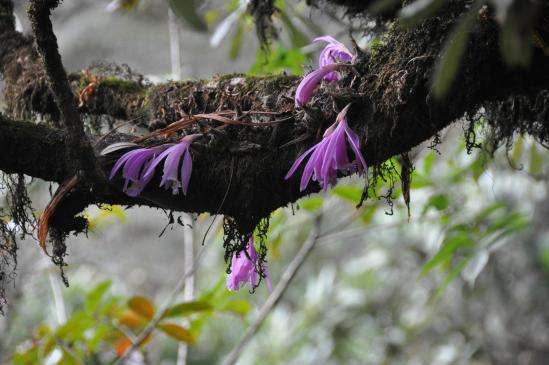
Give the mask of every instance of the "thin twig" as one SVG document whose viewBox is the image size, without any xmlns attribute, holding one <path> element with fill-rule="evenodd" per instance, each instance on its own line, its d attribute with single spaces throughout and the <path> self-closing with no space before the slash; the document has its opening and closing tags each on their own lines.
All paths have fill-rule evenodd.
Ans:
<svg viewBox="0 0 549 365">
<path fill-rule="evenodd" d="M 171 68 L 173 77 L 177 80 L 181 80 L 182 76 L 181 58 L 180 41 L 180 31 L 178 21 L 170 6 L 168 8 L 168 25 L 169 29 L 170 49 Z"/>
<path fill-rule="evenodd" d="M 320 237 L 320 226 L 322 215 L 320 214 L 315 217 L 315 224 L 308 238 L 286 269 L 277 285 L 269 296 L 259 312 L 258 316 L 248 328 L 245 334 L 238 344 L 233 349 L 226 358 L 222 365 L 231 365 L 235 364 L 243 350 L 257 332 L 268 315 L 279 301 L 307 257 L 314 247 Z"/>
<path fill-rule="evenodd" d="M 293 119 L 293 115 L 283 118 L 275 120 L 255 123 L 253 122 L 249 122 L 241 121 L 240 118 L 232 119 L 225 116 L 226 115 L 233 115 L 237 113 L 230 111 L 218 111 L 220 112 L 198 114 L 186 116 L 172 123 L 166 127 L 155 131 L 143 136 L 133 139 L 132 142 L 139 143 L 158 136 L 174 133 L 190 126 L 201 120 L 214 120 L 221 123 L 224 125 L 233 125 L 253 127 L 258 127 L 273 126 L 286 121 Z M 245 115 L 252 114 L 264 114 L 268 112 L 254 111 L 247 111 Z"/>
<path fill-rule="evenodd" d="M 183 215 L 184 231 L 184 267 L 192 269 L 194 264 L 193 260 L 194 256 L 194 224 L 192 215 L 187 213 Z M 189 275 L 184 286 L 183 299 L 184 302 L 191 302 L 194 298 L 194 275 Z M 177 361 L 175 365 L 187 365 L 188 343 L 181 342 L 178 347 Z M 186 328 L 189 324 L 188 319 L 184 319 L 181 324 Z"/>
<path fill-rule="evenodd" d="M 67 149 L 69 160 L 73 165 L 75 171 L 82 170 L 92 178 L 103 180 L 104 174 L 96 158 L 92 147 L 85 133 L 84 127 L 77 109 L 74 95 L 69 84 L 58 49 L 57 39 L 54 33 L 50 18 L 51 10 L 58 6 L 59 0 L 31 0 L 28 9 L 28 14 L 35 37 L 38 51 L 42 57 L 47 77 L 58 107 L 61 113 L 63 123 L 68 133 Z"/>
<path fill-rule="evenodd" d="M 52 291 L 54 301 L 54 305 L 55 313 L 58 325 L 60 326 L 66 323 L 67 319 L 66 307 L 64 301 L 62 292 L 61 287 L 58 281 L 56 281 L 60 278 L 54 276 L 50 269 L 48 272 L 48 277 Z M 42 256 L 43 261 L 47 261 L 45 256 Z"/>
</svg>

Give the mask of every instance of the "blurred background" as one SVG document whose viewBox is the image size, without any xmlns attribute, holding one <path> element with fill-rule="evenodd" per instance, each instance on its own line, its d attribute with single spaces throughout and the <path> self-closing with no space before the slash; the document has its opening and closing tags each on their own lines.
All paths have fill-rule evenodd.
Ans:
<svg viewBox="0 0 549 365">
<path fill-rule="evenodd" d="M 440 145 L 425 144 L 415 149 L 409 217 L 397 176 L 400 170 L 398 159 L 386 163 L 387 175 L 370 188 L 374 195 L 358 208 L 365 180 L 357 177 L 343 179 L 327 193 L 311 196 L 272 214 L 267 240 L 269 270 L 274 286 L 307 237 L 316 215 L 321 215 L 321 239 L 281 301 L 241 355 L 238 364 L 549 364 L 549 302 L 548 169 L 549 152 L 529 137 L 517 136 L 513 147 L 492 152 L 480 147 L 467 153 L 462 122 L 442 132 Z M 220 217 L 178 215 L 170 225 L 167 212 L 146 208 L 92 207 L 86 212 L 92 223 L 87 237 L 69 237 L 66 273 L 71 287 L 64 287 L 58 271 L 32 239 L 20 242 L 18 271 L 8 292 L 9 306 L 0 320 L 0 359 L 2 364 L 111 364 L 163 303 L 189 267 L 189 245 L 195 250 L 194 292 L 180 293 L 174 303 L 195 303 L 173 309 L 169 319 L 188 331 L 182 334 L 165 327 L 155 331 L 141 349 L 132 356 L 132 364 L 217 364 L 234 347 L 270 293 L 263 284 L 252 294 L 247 287 L 236 293 L 226 290 Z M 338 13 L 320 12 L 294 0 L 276 2 L 281 11 L 276 22 L 281 34 L 268 55 L 260 49 L 251 17 L 244 12 L 246 1 L 205 1 L 188 9 L 170 8 L 165 0 L 121 1 L 80 0 L 63 2 L 52 17 L 66 69 L 80 72 L 97 61 L 124 64 L 153 81 L 205 78 L 231 72 L 258 74 L 286 72 L 300 75 L 315 65 L 320 45 L 309 45 L 314 36 L 332 34 L 350 47 L 349 29 L 355 27 Z M 38 215 L 44 209 L 55 186 L 36 180 L 31 185 L 31 197 Z M 17 2 L 16 14 L 22 30 L 29 31 L 24 1 Z M 350 32 L 363 48 L 376 39 L 372 34 Z M 477 143 L 491 137 L 479 126 Z"/>
</svg>

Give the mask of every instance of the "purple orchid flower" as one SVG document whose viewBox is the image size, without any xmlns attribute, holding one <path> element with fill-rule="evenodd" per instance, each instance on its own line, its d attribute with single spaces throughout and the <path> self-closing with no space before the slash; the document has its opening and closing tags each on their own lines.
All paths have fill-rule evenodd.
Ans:
<svg viewBox="0 0 549 365">
<path fill-rule="evenodd" d="M 330 73 L 335 71 L 339 68 L 347 65 L 343 64 L 332 63 L 324 66 L 319 69 L 315 70 L 304 77 L 301 81 L 297 88 L 295 96 L 295 102 L 296 106 L 303 106 L 310 100 L 315 89 L 325 76 Z"/>
<path fill-rule="evenodd" d="M 248 282 L 252 288 L 257 286 L 259 278 L 259 273 L 258 268 L 259 262 L 257 253 L 254 244 L 253 235 L 249 241 L 247 247 L 247 252 L 241 251 L 233 254 L 231 265 L 231 272 L 227 277 L 227 288 L 232 291 L 237 291 Z M 269 290 L 272 290 L 272 283 L 266 267 L 264 263 L 262 263 L 266 282 Z"/>
<path fill-rule="evenodd" d="M 323 139 L 317 144 L 298 157 L 288 172 L 285 178 L 287 180 L 295 173 L 297 169 L 307 156 L 311 155 L 304 169 L 300 184 L 300 191 L 305 190 L 311 178 L 319 183 L 325 192 L 329 186 L 335 185 L 338 172 L 345 174 L 367 171 L 367 165 L 361 153 L 359 137 L 348 125 L 346 117 L 350 104 L 348 104 L 338 115 L 334 124 L 327 129 L 324 133 Z M 350 163 L 347 151 L 347 141 L 355 155 L 355 160 Z"/>
<path fill-rule="evenodd" d="M 352 62 L 353 57 L 352 53 L 348 50 L 346 46 L 334 38 L 330 36 L 323 36 L 314 39 L 313 42 L 318 42 L 323 41 L 328 43 L 325 47 L 321 52 L 319 58 L 319 66 L 323 67 L 327 65 L 339 62 Z M 337 72 L 330 72 L 324 76 L 324 80 L 329 81 L 335 81 L 339 80 L 339 76 Z"/>
<path fill-rule="evenodd" d="M 127 195 L 135 197 L 140 194 L 153 177 L 151 176 L 144 176 L 146 171 L 152 160 L 166 148 L 166 145 L 149 148 L 141 148 L 130 151 L 121 156 L 117 161 L 113 167 L 110 174 L 109 179 L 112 179 L 118 171 L 124 165 L 122 175 L 125 180 L 123 190 Z"/>
<path fill-rule="evenodd" d="M 148 182 L 154 175 L 156 167 L 164 160 L 164 164 L 163 175 L 160 183 L 160 187 L 164 186 L 166 189 L 171 187 L 174 195 L 178 194 L 180 188 L 184 195 L 186 195 L 192 171 L 192 157 L 189 150 L 191 143 L 197 138 L 201 136 L 200 134 L 192 134 L 184 137 L 176 144 L 169 147 L 155 158 L 148 166 L 143 176 Z M 181 164 L 181 169 L 178 168 Z"/>
</svg>

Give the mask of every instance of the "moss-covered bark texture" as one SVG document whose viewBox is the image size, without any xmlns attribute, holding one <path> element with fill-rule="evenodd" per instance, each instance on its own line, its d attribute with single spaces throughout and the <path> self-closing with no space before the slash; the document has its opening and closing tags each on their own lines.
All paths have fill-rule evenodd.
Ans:
<svg viewBox="0 0 549 365">
<path fill-rule="evenodd" d="M 549 84 L 549 59 L 536 47 L 530 67 L 523 69 L 510 69 L 501 61 L 497 23 L 489 17 L 478 17 L 459 73 L 445 100 L 434 100 L 430 90 L 430 78 L 442 45 L 455 22 L 468 6 L 468 2 L 454 0 L 439 15 L 408 31 L 395 25 L 376 49 L 359 55 L 355 67 L 346 71 L 345 77 L 337 83 L 323 85 L 305 108 L 295 108 L 293 97 L 300 78 L 282 75 L 259 77 L 247 77 L 243 75 L 225 75 L 206 80 L 175 82 L 152 85 L 128 71 L 116 67 L 98 66 L 86 73 L 69 75 L 76 98 L 89 85 L 85 103 L 79 110 L 84 119 L 95 121 L 87 126 L 94 144 L 102 130 L 116 119 L 128 121 L 130 126 L 153 130 L 165 127 L 182 118 L 203 113 L 234 112 L 231 117 L 247 125 L 231 125 L 221 129 L 213 129 L 221 124 L 215 120 L 201 119 L 189 126 L 184 132 L 204 133 L 192 146 L 194 166 L 187 196 L 176 196 L 158 187 L 158 181 L 153 181 L 139 199 L 128 198 L 119 189 L 121 182 L 90 181 L 92 188 L 73 192 L 59 209 L 63 213 L 57 224 L 70 229 L 70 219 L 90 204 L 103 203 L 142 204 L 192 212 L 222 213 L 235 217 L 243 230 L 251 230 L 259 220 L 272 211 L 320 188 L 313 185 L 305 192 L 299 192 L 299 173 L 287 182 L 283 179 L 297 156 L 320 139 L 324 130 L 334 122 L 336 114 L 348 103 L 353 103 L 347 118 L 361 138 L 364 155 L 369 165 L 376 166 L 391 157 L 406 152 L 461 117 L 475 115 L 483 105 L 494 117 L 490 122 L 500 133 L 500 138 L 507 138 L 518 129 L 535 134 L 543 140 L 547 139 L 546 97 Z M 64 131 L 57 129 L 59 113 L 48 90 L 43 70 L 29 41 L 8 27 L 0 35 L 0 69 L 7 85 L 5 96 L 9 117 L 0 118 L 0 170 L 23 173 L 51 181 L 63 182 L 74 173 L 67 167 L 72 165 L 61 152 L 65 139 Z M 98 151 L 108 143 L 135 137 L 116 132 L 97 142 Z M 15 120 L 32 118 L 38 114 L 45 115 L 52 123 L 39 125 Z M 117 155 L 101 161 L 107 173 Z M 173 140 L 175 135 L 161 135 L 155 141 Z M 549 25 L 541 18 L 538 28 L 542 33 Z M 350 1 L 333 1 L 345 5 L 359 3 Z M 5 8 L 0 13 L 0 20 L 7 18 Z M 0 9 L 10 3 L 0 0 Z M 364 8 L 355 6 L 352 11 L 359 12 Z"/>
</svg>

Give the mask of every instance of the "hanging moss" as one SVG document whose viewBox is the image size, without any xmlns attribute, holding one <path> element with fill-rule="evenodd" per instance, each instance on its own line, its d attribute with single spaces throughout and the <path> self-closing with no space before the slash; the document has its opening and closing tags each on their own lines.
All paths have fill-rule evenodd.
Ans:
<svg viewBox="0 0 549 365">
<path fill-rule="evenodd" d="M 28 183 L 23 174 L 17 174 L 11 175 L 0 173 L 0 194 L 6 196 L 6 209 L 0 208 L 0 313 L 3 313 L 3 306 L 5 303 L 5 287 L 16 277 L 17 261 L 17 254 L 18 248 L 17 239 L 22 239 L 33 234 L 36 226 L 35 213 L 31 205 L 31 201 L 28 195 L 27 188 Z"/>
<path fill-rule="evenodd" d="M 63 230 L 61 230 L 55 227 L 51 227 L 49 231 L 49 236 L 52 247 L 52 262 L 59 268 L 61 277 L 65 286 L 69 287 L 69 281 L 65 274 L 64 269 L 67 265 L 65 261 L 65 257 L 67 256 L 67 249 L 66 242 L 67 233 Z"/>
<path fill-rule="evenodd" d="M 226 270 L 227 275 L 231 274 L 231 263 L 235 256 L 244 254 L 248 256 L 247 248 L 251 238 L 255 236 L 259 240 L 254 240 L 256 244 L 259 244 L 258 252 L 258 258 L 255 269 L 259 276 L 258 282 L 251 288 L 251 292 L 255 291 L 267 274 L 266 270 L 267 264 L 266 258 L 268 250 L 266 245 L 267 239 L 267 234 L 269 227 L 269 217 L 261 219 L 255 230 L 250 231 L 242 231 L 242 229 L 236 220 L 230 217 L 225 217 L 223 223 L 224 234 L 223 243 L 223 247 L 225 251 L 224 258 L 228 266 Z"/>
</svg>

